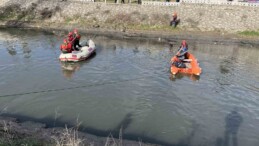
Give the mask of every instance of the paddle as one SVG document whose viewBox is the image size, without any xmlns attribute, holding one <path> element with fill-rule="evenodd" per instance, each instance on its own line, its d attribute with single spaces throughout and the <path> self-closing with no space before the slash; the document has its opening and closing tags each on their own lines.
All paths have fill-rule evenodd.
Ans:
<svg viewBox="0 0 259 146">
<path fill-rule="evenodd" d="M 178 55 L 180 52 L 184 47 L 181 47 L 178 51 L 174 56 Z M 171 62 L 171 64 L 175 63 L 173 62 L 175 61 Z"/>
<path fill-rule="evenodd" d="M 193 60 L 191 59 L 184 59 L 183 61 L 187 62 L 191 62 Z"/>
<path fill-rule="evenodd" d="M 76 38 L 76 37 L 71 41 L 70 42 L 70 43 L 74 41 Z"/>
</svg>

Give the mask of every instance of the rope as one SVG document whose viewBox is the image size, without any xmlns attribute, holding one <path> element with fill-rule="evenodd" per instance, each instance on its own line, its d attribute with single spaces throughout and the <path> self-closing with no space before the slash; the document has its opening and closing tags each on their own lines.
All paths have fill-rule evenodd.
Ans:
<svg viewBox="0 0 259 146">
<path fill-rule="evenodd" d="M 41 93 L 57 92 L 60 91 L 71 90 L 76 89 L 88 87 L 92 87 L 106 85 L 116 84 L 119 83 L 132 81 L 141 79 L 149 77 L 150 76 L 145 76 L 147 77 L 142 77 L 130 79 L 124 80 L 119 81 L 115 82 L 100 83 L 89 85 L 85 85 L 73 87 L 64 88 L 56 89 L 51 89 L 38 91 L 34 91 L 21 93 L 17 93 L 2 95 L 0 95 L 0 97 L 5 97 L 16 96 L 27 95 Z"/>
</svg>

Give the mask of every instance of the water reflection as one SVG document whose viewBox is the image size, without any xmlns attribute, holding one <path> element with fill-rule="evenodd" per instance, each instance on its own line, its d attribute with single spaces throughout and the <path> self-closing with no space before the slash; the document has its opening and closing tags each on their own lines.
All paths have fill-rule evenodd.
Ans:
<svg viewBox="0 0 259 146">
<path fill-rule="evenodd" d="M 31 57 L 30 52 L 31 54 L 31 49 L 29 47 L 27 42 L 23 41 L 22 40 L 22 44 L 21 42 L 24 56 L 24 58 L 30 58 Z"/>
<path fill-rule="evenodd" d="M 73 77 L 74 73 L 80 69 L 82 63 L 77 63 L 65 62 L 61 62 L 62 74 L 63 74 L 65 78 L 70 79 Z"/>
<path fill-rule="evenodd" d="M 237 135 L 239 128 L 243 120 L 243 119 L 240 113 L 238 113 L 236 109 L 232 111 L 230 111 L 232 112 L 228 114 L 225 119 L 226 124 L 225 127 L 225 131 L 224 146 L 230 146 L 232 140 L 232 146 L 238 146 L 238 142 Z"/>
<path fill-rule="evenodd" d="M 15 48 L 14 41 L 9 41 L 7 40 L 6 42 L 7 46 L 6 47 L 7 51 L 11 56 L 15 56 L 17 53 L 17 52 Z"/>
<path fill-rule="evenodd" d="M 80 70 L 81 66 L 82 66 L 94 57 L 96 56 L 96 53 L 93 53 L 86 61 L 78 62 L 60 62 L 62 70 L 62 73 L 65 78 L 70 79 L 72 78 L 75 72 Z"/>
<path fill-rule="evenodd" d="M 29 46 L 28 42 L 25 40 L 22 39 L 18 40 L 7 40 L 6 43 L 6 49 L 8 53 L 12 56 L 15 56 L 20 49 L 22 49 L 22 53 L 24 56 L 24 58 L 30 58 L 31 56 L 31 48 Z"/>
<path fill-rule="evenodd" d="M 133 49 L 133 53 L 135 54 L 139 53 L 139 49 L 138 46 L 135 46 Z"/>
</svg>

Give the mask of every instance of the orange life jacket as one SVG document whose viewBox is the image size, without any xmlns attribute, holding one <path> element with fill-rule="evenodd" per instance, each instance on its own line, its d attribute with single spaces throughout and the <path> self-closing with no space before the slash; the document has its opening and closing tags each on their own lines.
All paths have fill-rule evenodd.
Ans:
<svg viewBox="0 0 259 146">
<path fill-rule="evenodd" d="M 70 43 L 63 43 L 60 47 L 61 52 L 63 50 L 65 50 L 69 53 L 73 52 L 72 51 L 72 44 Z"/>
</svg>

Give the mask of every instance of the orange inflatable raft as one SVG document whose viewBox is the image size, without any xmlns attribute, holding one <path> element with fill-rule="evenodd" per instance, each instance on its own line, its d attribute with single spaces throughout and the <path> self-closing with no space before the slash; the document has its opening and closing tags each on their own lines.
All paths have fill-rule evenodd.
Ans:
<svg viewBox="0 0 259 146">
<path fill-rule="evenodd" d="M 178 73 L 194 74 L 195 75 L 199 76 L 201 74 L 202 70 L 199 66 L 199 63 L 198 63 L 196 58 L 191 53 L 187 52 L 187 58 L 185 62 L 186 68 L 180 68 L 176 67 L 173 63 L 171 66 L 171 73 L 174 75 Z M 177 59 L 175 55 L 173 58 L 172 56 L 171 62 L 175 62 Z"/>
</svg>

